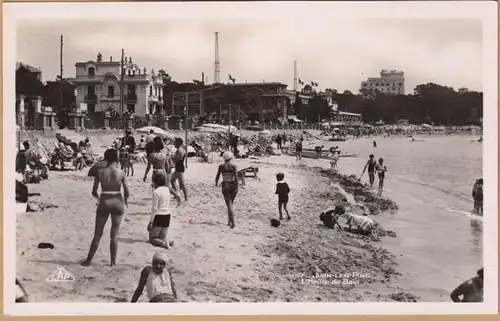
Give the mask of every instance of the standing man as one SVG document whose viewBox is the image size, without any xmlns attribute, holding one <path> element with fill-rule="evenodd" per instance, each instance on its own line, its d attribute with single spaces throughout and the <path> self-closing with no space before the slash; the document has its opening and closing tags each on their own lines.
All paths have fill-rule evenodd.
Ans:
<svg viewBox="0 0 500 321">
<path fill-rule="evenodd" d="M 282 139 L 281 135 L 278 134 L 275 140 L 277 145 L 277 149 L 280 150 L 282 149 Z"/>
<path fill-rule="evenodd" d="M 152 142 L 153 141 L 155 137 L 154 132 L 155 131 L 151 129 L 149 133 L 146 138 L 146 143 Z"/>
<path fill-rule="evenodd" d="M 174 144 L 177 149 L 175 153 L 173 158 L 174 166 L 175 170 L 171 177 L 172 190 L 176 191 L 175 183 L 178 179 L 179 183 L 179 188 L 183 191 L 185 198 L 186 203 L 188 200 L 187 190 L 185 185 L 184 176 L 185 167 L 184 162 L 186 156 L 187 156 L 185 148 L 183 146 L 183 142 L 182 138 L 176 138 Z"/>
<path fill-rule="evenodd" d="M 136 144 L 135 140 L 130 129 L 128 129 L 124 138 L 122 139 L 120 148 L 125 148 L 127 145 L 129 150 L 130 154 L 131 153 L 135 150 Z"/>
<path fill-rule="evenodd" d="M 367 168 L 368 170 L 369 180 L 370 184 L 370 188 L 372 188 L 375 178 L 374 172 L 375 174 L 375 168 L 377 163 L 375 159 L 373 154 L 371 154 L 369 155 L 369 159 L 367 162 L 364 167 L 363 172 L 361 175 L 362 176 L 366 170 Z"/>
<path fill-rule="evenodd" d="M 300 161 L 302 157 L 302 150 L 303 146 L 302 145 L 303 139 L 302 136 L 298 142 L 297 141 L 295 148 L 296 146 L 296 157 L 297 161 Z"/>
</svg>

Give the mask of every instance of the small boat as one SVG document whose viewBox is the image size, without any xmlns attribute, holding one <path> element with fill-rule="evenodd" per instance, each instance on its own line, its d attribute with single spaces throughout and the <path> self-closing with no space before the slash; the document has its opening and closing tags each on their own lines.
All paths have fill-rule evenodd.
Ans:
<svg viewBox="0 0 500 321">
<path fill-rule="evenodd" d="M 311 149 L 303 149 L 302 153 L 302 157 L 306 158 L 321 159 L 333 159 L 333 155 L 330 151 L 326 150 L 322 151 L 318 154 L 315 150 Z M 360 154 L 354 153 L 344 153 L 340 152 L 338 157 L 358 157 L 359 155 Z M 286 148 L 288 149 L 283 149 L 283 153 L 294 156 L 296 153 L 295 149 L 291 148 Z"/>
</svg>

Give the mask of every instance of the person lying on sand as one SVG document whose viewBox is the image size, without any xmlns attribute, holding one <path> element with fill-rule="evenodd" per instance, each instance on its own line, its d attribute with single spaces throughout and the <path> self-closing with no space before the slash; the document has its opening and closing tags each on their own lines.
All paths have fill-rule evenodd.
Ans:
<svg viewBox="0 0 500 321">
<path fill-rule="evenodd" d="M 116 261 L 118 242 L 118 237 L 119 231 L 126 205 L 128 204 L 128 199 L 130 194 L 124 172 L 115 166 L 118 156 L 116 149 L 108 149 L 104 154 L 104 159 L 106 163 L 106 167 L 98 169 L 94 180 L 94 184 L 92 190 L 92 194 L 98 201 L 98 205 L 96 211 L 96 219 L 94 236 L 86 260 L 81 264 L 84 266 L 90 266 L 93 258 L 98 248 L 103 231 L 109 217 L 111 214 L 111 234 L 110 249 L 111 259 L 110 266 L 116 265 Z M 97 193 L 99 185 L 101 183 L 101 196 Z M 123 185 L 124 194 L 123 197 L 120 190 Z"/>
<path fill-rule="evenodd" d="M 228 213 L 228 224 L 231 228 L 235 228 L 234 213 L 233 204 L 236 196 L 238 192 L 238 174 L 237 167 L 231 161 L 233 158 L 233 154 L 229 151 L 223 152 L 223 156 L 224 164 L 219 165 L 215 180 L 215 186 L 217 186 L 219 181 L 220 176 L 222 175 L 222 181 L 221 185 L 222 189 L 222 193 L 227 207 Z"/>
<path fill-rule="evenodd" d="M 152 265 L 149 265 L 143 268 L 138 285 L 131 300 L 132 303 L 136 303 L 142 294 L 145 286 L 146 286 L 148 298 L 150 303 L 172 303 L 177 302 L 177 294 L 171 273 L 168 268 L 166 268 L 168 257 L 166 252 L 158 251 L 153 256 Z"/>
<path fill-rule="evenodd" d="M 349 226 L 349 230 L 352 231 L 352 226 L 354 225 L 356 226 L 356 230 L 359 234 L 366 235 L 374 235 L 375 231 L 374 229 L 378 224 L 372 219 L 366 216 L 361 216 L 353 214 L 344 214 L 347 218 L 347 222 L 346 222 Z"/>
<path fill-rule="evenodd" d="M 483 276 L 484 268 L 479 269 L 476 276 L 464 282 L 451 292 L 450 296 L 453 302 L 483 302 Z M 459 297 L 462 296 L 462 299 Z"/>
<path fill-rule="evenodd" d="M 338 226 L 341 231 L 343 229 L 342 228 L 338 222 L 338 218 L 342 215 L 345 214 L 345 208 L 340 205 L 336 205 L 334 209 L 330 209 L 320 214 L 320 219 L 326 227 L 331 228 L 329 229 L 334 229 L 336 224 Z"/>
<path fill-rule="evenodd" d="M 275 176 L 278 182 L 276 185 L 276 190 L 275 194 L 279 195 L 278 196 L 278 204 L 279 216 L 279 220 L 283 219 L 282 211 L 283 213 L 283 208 L 287 216 L 287 221 L 291 220 L 291 218 L 288 211 L 287 206 L 289 199 L 289 197 L 290 189 L 288 185 L 284 180 L 284 175 L 283 173 L 279 173 Z"/>
<path fill-rule="evenodd" d="M 147 228 L 149 235 L 149 239 L 152 245 L 163 247 L 170 250 L 173 245 L 173 241 L 167 241 L 167 237 L 168 229 L 170 225 L 171 215 L 169 207 L 170 205 L 170 189 L 167 187 L 168 181 L 165 175 L 155 175 L 153 178 L 154 189 L 153 193 L 151 218 Z M 180 202 L 180 197 L 178 197 L 178 202 Z"/>
</svg>

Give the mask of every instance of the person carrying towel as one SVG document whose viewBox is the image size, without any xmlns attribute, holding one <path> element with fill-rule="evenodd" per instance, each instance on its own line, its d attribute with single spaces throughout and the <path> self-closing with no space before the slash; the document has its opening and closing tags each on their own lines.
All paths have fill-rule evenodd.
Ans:
<svg viewBox="0 0 500 321">
<path fill-rule="evenodd" d="M 152 264 L 145 267 L 142 270 L 138 286 L 134 292 L 131 302 L 133 303 L 137 302 L 146 286 L 148 298 L 150 303 L 172 303 L 177 302 L 177 294 L 171 273 L 166 266 L 168 259 L 169 258 L 165 250 L 156 252 L 153 256 Z"/>
</svg>

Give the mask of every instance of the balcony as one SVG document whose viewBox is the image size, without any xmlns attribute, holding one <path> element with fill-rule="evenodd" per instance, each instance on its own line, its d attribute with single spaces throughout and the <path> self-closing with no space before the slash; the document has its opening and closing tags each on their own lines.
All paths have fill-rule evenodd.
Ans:
<svg viewBox="0 0 500 321">
<path fill-rule="evenodd" d="M 160 97 L 156 95 L 148 95 L 148 100 L 152 102 L 162 102 L 162 97 Z"/>
<path fill-rule="evenodd" d="M 137 102 L 137 96 L 134 92 L 134 94 L 128 94 L 124 95 L 124 101 L 129 102 Z"/>
<path fill-rule="evenodd" d="M 84 98 L 85 102 L 97 102 L 97 95 L 93 94 L 88 94 L 90 95 L 85 95 Z"/>
</svg>

